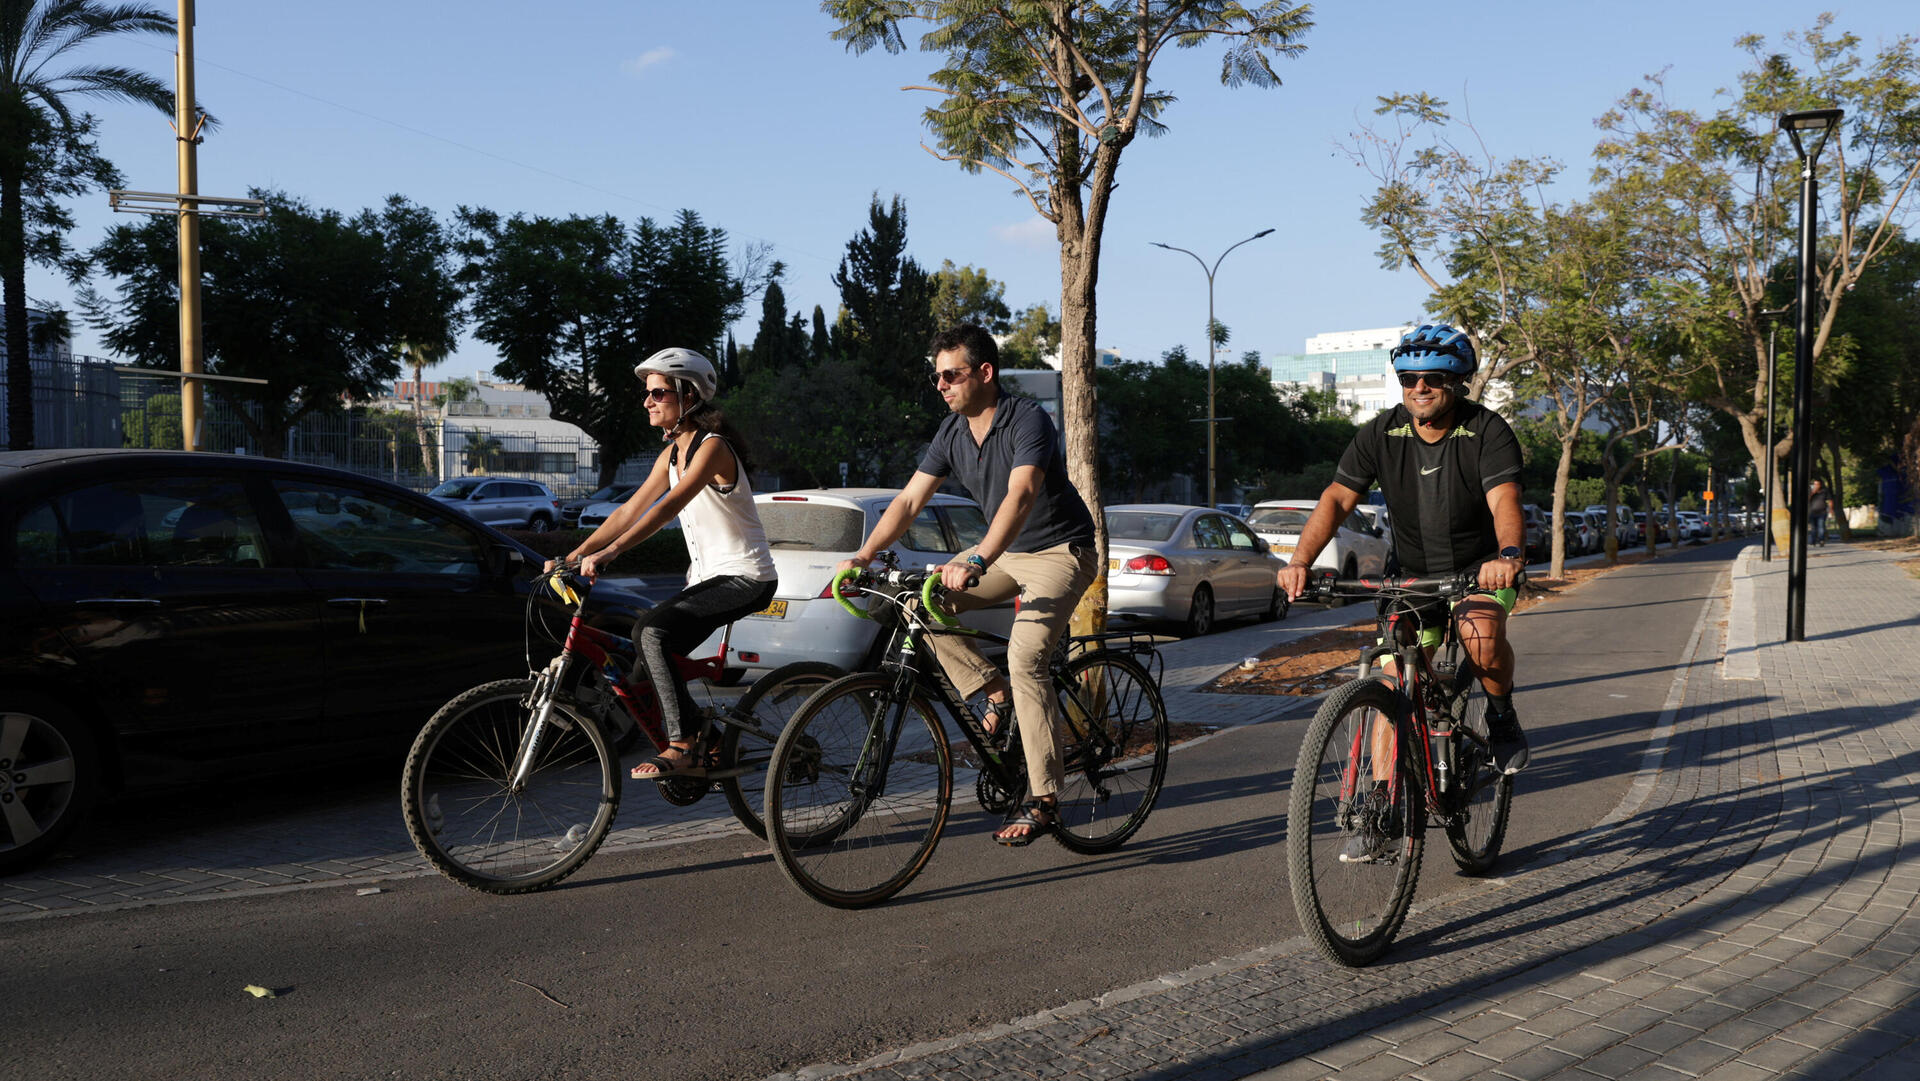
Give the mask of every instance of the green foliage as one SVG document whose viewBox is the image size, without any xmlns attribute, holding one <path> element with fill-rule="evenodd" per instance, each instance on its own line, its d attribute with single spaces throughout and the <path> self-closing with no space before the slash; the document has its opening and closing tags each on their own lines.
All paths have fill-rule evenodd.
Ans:
<svg viewBox="0 0 1920 1081">
<path fill-rule="evenodd" d="M 128 68 L 88 64 L 69 68 L 59 62 L 64 55 L 100 39 L 124 34 L 174 35 L 173 18 L 157 10 L 132 4 L 106 4 L 90 0 L 42 3 L 37 0 L 0 0 L 0 225 L 0 320 L 5 329 L 8 440 L 12 450 L 34 446 L 26 266 L 63 265 L 71 278 L 84 272 L 84 260 L 69 256 L 64 237 L 75 225 L 66 205 L 72 198 L 121 184 L 118 171 L 98 153 L 93 116 L 73 111 L 77 98 L 92 97 L 148 104 L 168 115 L 174 111 L 173 96 L 163 81 Z"/>
<path fill-rule="evenodd" d="M 166 393 L 149 396 L 140 408 L 122 410 L 122 442 L 124 446 L 143 449 L 183 449 L 180 394 Z"/>
<path fill-rule="evenodd" d="M 670 228 L 644 218 L 628 230 L 612 217 L 503 217 L 491 211 L 462 209 L 458 217 L 466 232 L 459 248 L 466 261 L 461 277 L 470 286 L 475 335 L 500 350 L 496 372 L 546 396 L 554 417 L 578 425 L 600 444 L 600 481 L 607 484 L 620 466 L 654 440 L 643 406 L 643 384 L 632 376 L 632 366 L 660 349 L 679 345 L 718 358 L 725 328 L 743 313 L 749 282 L 727 264 L 725 230 L 706 226 L 693 211 L 681 211 Z"/>
<path fill-rule="evenodd" d="M 984 270 L 970 266 L 958 267 L 949 259 L 931 277 L 934 289 L 931 305 L 931 319 L 936 329 L 945 329 L 965 324 L 977 324 L 996 334 L 1007 333 L 1011 328 L 1011 312 L 1004 300 L 1005 285 L 989 277 Z"/>
<path fill-rule="evenodd" d="M 651 574 L 684 573 L 691 563 L 681 530 L 666 527 L 619 555 L 604 573 L 613 576 Z M 586 540 L 592 531 L 576 530 L 553 530 L 539 533 L 515 530 L 506 531 L 514 538 L 544 557 L 555 558 L 566 555 Z"/>
<path fill-rule="evenodd" d="M 1008 339 L 1001 344 L 1000 351 L 1003 367 L 1018 369 L 1039 369 L 1048 367 L 1044 358 L 1059 352 L 1061 337 L 1061 325 L 1051 314 L 1044 302 L 1033 305 L 1012 317 Z"/>
<path fill-rule="evenodd" d="M 255 191 L 269 206 L 264 218 L 208 218 L 201 223 L 203 341 L 208 372 L 265 380 L 265 385 L 213 384 L 208 390 L 250 407 L 237 412 L 261 453 L 276 454 L 285 446 L 285 434 L 303 415 L 338 412 L 347 400 L 366 400 L 383 391 L 400 372 L 401 314 L 412 313 L 421 261 L 402 244 L 389 245 L 382 216 L 366 210 L 350 220 L 335 210 L 317 210 L 283 193 Z M 83 307 L 110 347 L 146 366 L 175 367 L 178 353 L 177 246 L 173 221 L 155 216 L 143 224 L 114 226 L 91 255 L 107 273 L 121 280 L 114 300 L 89 290 L 82 293 Z M 409 332 L 422 332 L 417 314 L 407 314 Z"/>
</svg>

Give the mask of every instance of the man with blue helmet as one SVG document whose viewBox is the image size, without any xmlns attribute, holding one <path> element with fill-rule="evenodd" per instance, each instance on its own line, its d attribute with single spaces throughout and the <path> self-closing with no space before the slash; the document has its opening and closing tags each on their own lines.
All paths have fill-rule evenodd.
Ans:
<svg viewBox="0 0 1920 1081">
<path fill-rule="evenodd" d="M 1513 706 L 1514 656 L 1506 637 L 1506 621 L 1516 598 L 1515 584 L 1525 567 L 1519 445 L 1509 425 L 1497 413 L 1465 397 L 1465 385 L 1477 368 L 1477 355 L 1466 333 L 1445 324 L 1425 324 L 1406 334 L 1392 354 L 1403 402 L 1360 427 L 1338 465 L 1334 481 L 1324 490 L 1276 584 L 1294 599 L 1305 590 L 1313 561 L 1377 480 L 1394 523 L 1395 551 L 1404 574 L 1443 577 L 1478 567 L 1477 580 L 1484 593 L 1465 598 L 1455 606 L 1462 642 L 1489 698 L 1488 719 L 1495 761 L 1509 775 L 1528 763 L 1527 743 Z M 1368 861 L 1386 847 L 1384 838 L 1356 838 L 1344 862 Z M 1422 643 L 1432 649 L 1441 639 L 1439 627 L 1422 631 Z M 1384 768 L 1390 757 L 1382 752 L 1374 760 Z"/>
</svg>

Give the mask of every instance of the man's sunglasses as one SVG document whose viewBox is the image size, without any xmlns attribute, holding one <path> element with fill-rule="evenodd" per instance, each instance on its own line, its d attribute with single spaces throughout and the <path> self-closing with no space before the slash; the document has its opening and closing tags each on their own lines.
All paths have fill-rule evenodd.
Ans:
<svg viewBox="0 0 1920 1081">
<path fill-rule="evenodd" d="M 929 373 L 930 383 L 936 387 L 963 382 L 972 375 L 974 369 L 970 367 L 947 369 L 937 369 Z"/>
<path fill-rule="evenodd" d="M 1402 388 L 1411 389 L 1416 387 L 1424 380 L 1431 389 L 1446 389 L 1458 381 L 1452 373 L 1433 371 L 1424 372 L 1401 372 L 1395 373 Z"/>
</svg>

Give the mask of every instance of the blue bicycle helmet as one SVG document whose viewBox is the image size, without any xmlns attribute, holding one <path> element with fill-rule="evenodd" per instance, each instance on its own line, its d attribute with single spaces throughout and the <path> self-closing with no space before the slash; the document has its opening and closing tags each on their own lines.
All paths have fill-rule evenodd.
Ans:
<svg viewBox="0 0 1920 1081">
<path fill-rule="evenodd" d="M 1391 356 L 1395 372 L 1428 371 L 1443 371 L 1463 380 L 1477 371 L 1477 356 L 1465 332 L 1443 324 L 1424 324 L 1403 336 L 1401 343 L 1392 350 Z"/>
</svg>

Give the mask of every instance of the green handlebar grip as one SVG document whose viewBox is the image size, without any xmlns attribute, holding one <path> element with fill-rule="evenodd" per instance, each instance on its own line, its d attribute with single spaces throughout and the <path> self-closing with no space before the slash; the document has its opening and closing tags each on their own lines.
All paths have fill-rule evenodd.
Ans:
<svg viewBox="0 0 1920 1081">
<path fill-rule="evenodd" d="M 858 576 L 861 572 L 858 568 L 848 568 L 836 574 L 831 585 L 832 595 L 839 605 L 852 615 L 865 619 L 872 618 L 868 613 L 852 605 L 850 601 L 842 594 L 840 588 L 843 583 L 851 578 Z"/>
<path fill-rule="evenodd" d="M 932 591 L 940 580 L 940 576 L 935 573 L 929 575 L 924 582 L 921 597 L 923 604 L 923 609 L 937 622 L 945 626 L 952 627 L 958 625 L 958 620 L 945 614 L 933 600 Z"/>
</svg>

